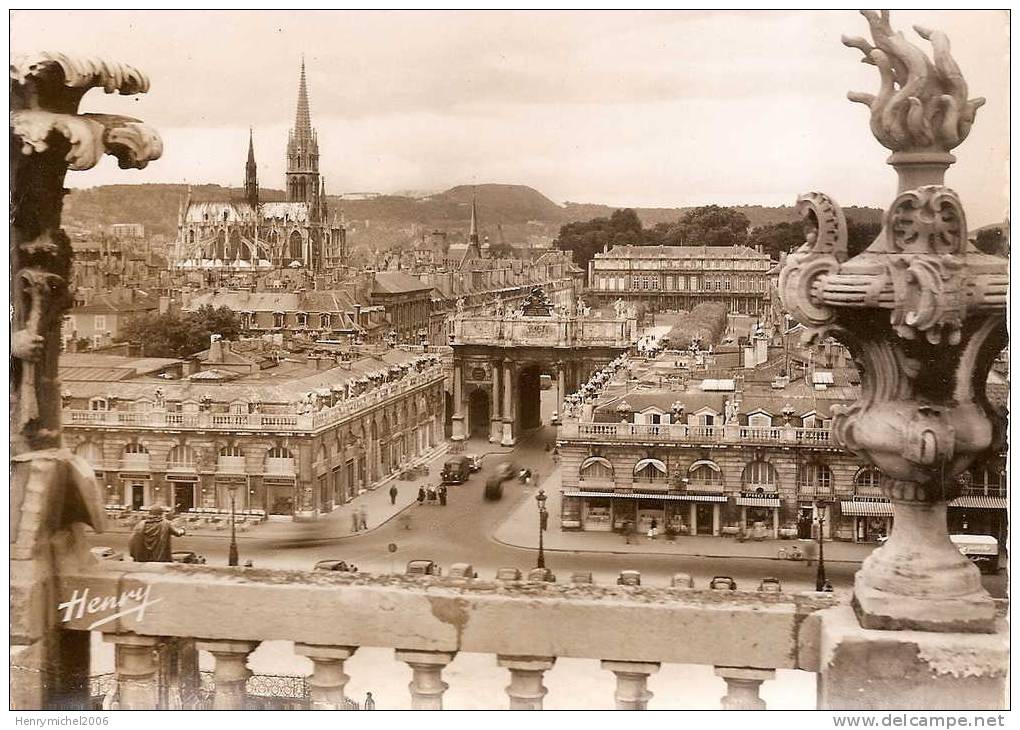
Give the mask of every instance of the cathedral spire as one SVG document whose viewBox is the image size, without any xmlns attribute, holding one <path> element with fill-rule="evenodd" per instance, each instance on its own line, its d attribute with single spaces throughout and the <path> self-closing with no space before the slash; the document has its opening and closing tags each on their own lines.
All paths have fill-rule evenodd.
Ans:
<svg viewBox="0 0 1020 730">
<path fill-rule="evenodd" d="M 303 137 L 310 137 L 312 133 L 311 126 L 305 67 L 304 57 L 302 55 L 299 85 L 297 106 L 294 131 L 296 136 Z"/>
<path fill-rule="evenodd" d="M 478 244 L 479 238 L 477 224 L 477 220 L 476 197 L 473 190 L 471 213 L 471 219 L 469 233 L 469 243 Z"/>
<path fill-rule="evenodd" d="M 257 168 L 254 151 L 253 142 L 253 130 L 250 126 L 249 131 L 249 148 L 246 166 L 245 183 L 245 197 L 248 203 L 254 207 L 258 206 L 258 191 Z"/>
</svg>

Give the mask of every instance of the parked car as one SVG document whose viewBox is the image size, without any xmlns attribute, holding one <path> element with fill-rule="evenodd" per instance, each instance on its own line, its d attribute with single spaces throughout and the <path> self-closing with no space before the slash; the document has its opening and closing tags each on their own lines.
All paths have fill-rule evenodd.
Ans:
<svg viewBox="0 0 1020 730">
<path fill-rule="evenodd" d="M 451 457 L 446 460 L 440 474 L 441 478 L 443 484 L 461 484 L 465 482 L 470 478 L 471 471 L 471 461 L 467 455 L 457 455 Z"/>
<path fill-rule="evenodd" d="M 593 584 L 594 582 L 592 574 L 590 571 L 578 571 L 580 572 L 575 572 L 571 575 L 570 582 L 574 584 Z"/>
<path fill-rule="evenodd" d="M 550 569 L 546 568 L 533 568 L 528 573 L 527 582 L 556 582 L 556 577 Z"/>
<path fill-rule="evenodd" d="M 497 570 L 495 578 L 501 581 L 520 581 L 522 578 L 522 574 L 520 570 L 514 567 L 502 567 Z"/>
<path fill-rule="evenodd" d="M 435 561 L 422 559 L 423 560 L 413 560 L 408 562 L 405 571 L 405 575 L 416 575 L 441 576 L 441 568 Z"/>
<path fill-rule="evenodd" d="M 757 590 L 760 592 L 775 593 L 781 593 L 782 591 L 780 581 L 774 577 L 764 577 L 761 581 Z"/>
<path fill-rule="evenodd" d="M 467 454 L 466 457 L 469 461 L 469 469 L 472 473 L 480 471 L 482 464 L 482 456 L 475 454 Z"/>
<path fill-rule="evenodd" d="M 321 560 L 317 562 L 314 567 L 315 570 L 320 570 L 342 572 L 357 572 L 357 567 L 343 560 L 333 559 Z"/>
<path fill-rule="evenodd" d="M 560 424 L 560 419 L 558 411 L 553 411 L 550 420 L 550 425 L 556 426 Z"/>
<path fill-rule="evenodd" d="M 639 571 L 635 570 L 624 570 L 619 573 L 617 580 L 617 585 L 640 586 L 641 584 L 641 575 Z"/>
<path fill-rule="evenodd" d="M 461 563 L 452 564 L 448 573 L 448 577 L 455 578 L 477 578 L 478 576 L 477 572 L 470 563 Z"/>
<path fill-rule="evenodd" d="M 185 564 L 205 564 L 206 560 L 204 556 L 199 555 L 192 551 L 173 551 L 171 555 L 173 562 Z"/>
<path fill-rule="evenodd" d="M 736 590 L 737 586 L 735 580 L 728 576 L 714 576 L 709 583 L 709 588 L 715 590 Z"/>
<path fill-rule="evenodd" d="M 98 546 L 90 549 L 91 554 L 98 559 L 101 560 L 122 561 L 124 557 L 123 553 L 121 553 L 108 546 Z"/>
<path fill-rule="evenodd" d="M 685 588 L 689 589 L 694 588 L 694 582 L 692 576 L 686 573 L 677 573 L 672 576 L 670 586 L 676 588 Z"/>
</svg>

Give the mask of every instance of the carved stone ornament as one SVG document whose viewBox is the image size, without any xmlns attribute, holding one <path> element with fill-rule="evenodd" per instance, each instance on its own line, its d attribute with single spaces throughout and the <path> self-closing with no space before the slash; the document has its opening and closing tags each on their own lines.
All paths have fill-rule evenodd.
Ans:
<svg viewBox="0 0 1020 730">
<path fill-rule="evenodd" d="M 942 184 L 944 172 L 953 159 L 949 154 L 933 162 L 931 150 L 946 152 L 965 137 L 980 100 L 965 102 L 966 84 L 948 53 L 948 42 L 940 32 L 919 30 L 936 47 L 934 64 L 890 28 L 888 13 L 866 12 L 877 47 L 855 38 L 844 42 L 865 49 L 867 62 L 878 65 L 884 86 L 878 97 L 866 97 L 872 108 L 872 130 L 880 142 L 896 150 L 926 152 L 889 158 L 899 176 L 899 192 L 885 214 L 881 233 L 862 253 L 848 259 L 845 217 L 836 202 L 818 192 L 802 196 L 796 202 L 807 232 L 805 245 L 788 256 L 780 276 L 780 295 L 787 310 L 808 329 L 808 338 L 833 335 L 847 345 L 861 372 L 861 397 L 854 405 L 833 409 L 833 435 L 838 443 L 882 472 L 882 489 L 893 505 L 894 523 L 888 542 L 869 557 L 856 579 L 854 600 L 860 621 L 867 628 L 992 632 L 995 608 L 980 583 L 978 571 L 949 541 L 946 523 L 947 502 L 959 494 L 956 477 L 999 442 L 1004 425 L 985 398 L 985 382 L 993 360 L 1005 345 L 1008 260 L 982 253 L 968 242 L 965 214 L 957 194 Z"/>
<path fill-rule="evenodd" d="M 69 289 L 72 248 L 60 226 L 66 171 L 92 168 L 105 153 L 116 157 L 121 168 L 142 168 L 162 154 L 162 143 L 154 131 L 134 118 L 101 114 L 78 114 L 78 104 L 92 87 L 131 96 L 148 90 L 148 80 L 133 67 L 92 58 L 76 59 L 57 53 L 39 53 L 16 58 L 10 65 L 10 139 L 11 381 L 11 674 L 11 707 L 34 709 L 56 705 L 68 707 L 87 700 L 87 683 L 73 683 L 70 678 L 88 675 L 88 637 L 66 637 L 54 622 L 55 583 L 62 569 L 95 566 L 81 533 L 83 523 L 101 533 L 104 526 L 103 497 L 88 463 L 61 446 L 61 393 L 57 376 L 62 316 L 73 300 Z"/>
</svg>

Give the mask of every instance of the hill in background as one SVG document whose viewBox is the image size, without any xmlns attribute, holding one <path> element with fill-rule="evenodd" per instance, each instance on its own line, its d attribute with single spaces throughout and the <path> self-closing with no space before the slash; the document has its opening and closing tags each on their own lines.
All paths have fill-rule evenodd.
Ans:
<svg viewBox="0 0 1020 730">
<path fill-rule="evenodd" d="M 331 209 L 336 212 L 342 209 L 351 226 L 351 244 L 380 248 L 406 241 L 424 231 L 437 229 L 466 234 L 469 225 L 471 200 L 476 196 L 482 235 L 495 240 L 497 224 L 502 226 L 506 241 L 510 243 L 526 240 L 532 235 L 555 237 L 561 224 L 610 216 L 616 208 L 608 205 L 575 203 L 557 204 L 533 188 L 523 185 L 500 184 L 458 185 L 446 191 L 421 197 L 402 195 L 382 195 L 366 199 L 344 200 L 338 196 L 328 196 Z M 72 190 L 65 199 L 64 222 L 66 228 L 98 231 L 113 223 L 142 223 L 150 235 L 175 238 L 179 207 L 187 195 L 188 186 L 183 184 L 144 184 L 140 185 L 114 185 Z M 753 226 L 798 220 L 794 207 L 730 206 L 747 216 Z M 192 199 L 201 200 L 243 199 L 243 190 L 215 185 L 192 185 Z M 635 208 L 636 212 L 646 227 L 679 219 L 689 208 Z M 883 213 L 878 209 L 849 207 L 846 213 L 858 222 L 879 222 Z M 264 189 L 259 192 L 263 200 L 284 200 L 286 194 L 281 190 Z"/>
</svg>

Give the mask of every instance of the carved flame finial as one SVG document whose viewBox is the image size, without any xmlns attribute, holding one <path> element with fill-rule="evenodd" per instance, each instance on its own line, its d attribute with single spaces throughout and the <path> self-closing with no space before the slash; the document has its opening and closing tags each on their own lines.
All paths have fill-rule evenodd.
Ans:
<svg viewBox="0 0 1020 730">
<path fill-rule="evenodd" d="M 874 45 L 859 37 L 842 36 L 843 45 L 860 49 L 864 55 L 862 62 L 877 66 L 881 77 L 881 85 L 878 95 L 851 91 L 847 97 L 852 101 L 866 104 L 871 110 L 871 130 L 880 144 L 895 152 L 949 152 L 965 140 L 974 121 L 977 109 L 985 103 L 985 98 L 967 99 L 968 88 L 961 72 L 950 52 L 949 40 L 943 32 L 919 26 L 913 27 L 917 34 L 932 44 L 933 60 L 905 38 L 902 32 L 893 32 L 889 20 L 889 11 L 862 10 L 861 14 L 868 20 Z"/>
</svg>

